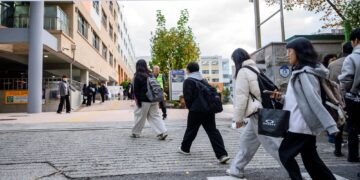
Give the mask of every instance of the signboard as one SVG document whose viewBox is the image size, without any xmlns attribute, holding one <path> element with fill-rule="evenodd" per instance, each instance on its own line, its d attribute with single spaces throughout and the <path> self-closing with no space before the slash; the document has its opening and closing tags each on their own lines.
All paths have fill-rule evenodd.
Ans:
<svg viewBox="0 0 360 180">
<path fill-rule="evenodd" d="M 183 93 L 183 83 L 185 79 L 185 71 L 183 70 L 173 70 L 169 73 L 171 74 L 170 78 L 171 86 L 171 100 L 179 100 L 180 95 L 184 94 Z"/>
<path fill-rule="evenodd" d="M 26 90 L 12 90 L 10 91 L 5 91 L 5 104 L 27 104 L 28 102 L 28 91 Z"/>
<path fill-rule="evenodd" d="M 279 73 L 281 77 L 285 78 L 289 77 L 289 76 L 291 72 L 288 66 L 281 66 L 279 70 Z"/>
</svg>

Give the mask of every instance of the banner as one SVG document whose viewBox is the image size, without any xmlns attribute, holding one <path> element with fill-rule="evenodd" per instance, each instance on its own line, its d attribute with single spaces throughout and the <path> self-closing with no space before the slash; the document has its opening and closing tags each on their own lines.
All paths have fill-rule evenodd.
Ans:
<svg viewBox="0 0 360 180">
<path fill-rule="evenodd" d="M 12 90 L 10 91 L 5 91 L 5 104 L 27 104 L 28 102 L 28 91 L 26 90 Z"/>
<path fill-rule="evenodd" d="M 185 79 L 185 71 L 183 70 L 172 70 L 170 74 L 171 74 L 170 79 L 171 77 L 171 100 L 178 100 L 181 98 L 179 98 L 183 93 L 183 83 Z"/>
</svg>

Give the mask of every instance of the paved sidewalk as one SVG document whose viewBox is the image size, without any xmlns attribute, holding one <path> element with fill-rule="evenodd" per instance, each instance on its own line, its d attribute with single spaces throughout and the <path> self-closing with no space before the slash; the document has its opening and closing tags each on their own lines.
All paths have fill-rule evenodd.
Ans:
<svg viewBox="0 0 360 180">
<path fill-rule="evenodd" d="M 176 152 L 181 142 L 186 125 L 187 110 L 169 110 L 169 119 L 165 121 L 168 128 L 169 138 L 165 141 L 157 140 L 153 131 L 146 125 L 141 138 L 137 139 L 130 138 L 132 123 L 132 110 L 129 108 L 121 110 L 82 112 L 76 112 L 68 114 L 43 113 L 39 115 L 28 115 L 24 117 L 15 117 L 19 120 L 9 121 L 0 121 L 0 179 L 66 179 L 70 178 L 117 179 L 165 179 L 205 179 L 209 177 L 224 176 L 224 171 L 230 165 L 221 165 L 217 162 L 206 134 L 201 128 L 191 150 L 192 156 L 184 156 Z M 261 147 L 246 169 L 247 179 L 287 179 L 279 173 L 277 162 L 262 149 Z M 355 170 L 360 168 L 359 164 L 348 163 L 345 157 L 336 158 L 332 155 L 333 147 L 326 142 L 326 138 L 323 135 L 318 144 L 318 150 L 323 160 L 330 168 L 344 172 L 342 176 L 354 179 Z M 238 149 L 239 138 L 243 129 L 235 130 L 230 128 L 231 106 L 225 106 L 225 111 L 217 116 L 218 127 L 222 134 L 230 156 L 234 157 Z M 15 115 L 1 114 L 0 119 Z"/>
</svg>

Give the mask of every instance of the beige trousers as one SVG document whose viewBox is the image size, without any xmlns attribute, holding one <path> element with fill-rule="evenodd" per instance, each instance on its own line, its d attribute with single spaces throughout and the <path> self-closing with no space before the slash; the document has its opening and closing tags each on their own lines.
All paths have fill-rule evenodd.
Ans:
<svg viewBox="0 0 360 180">
<path fill-rule="evenodd" d="M 135 124 L 132 130 L 132 133 L 136 135 L 140 135 L 143 128 L 144 128 L 146 119 L 147 119 L 150 126 L 156 133 L 158 135 L 167 131 L 164 121 L 163 121 L 161 116 L 158 111 L 159 107 L 158 102 L 153 103 L 147 102 L 142 102 L 141 104 L 141 108 L 140 108 L 136 105 L 135 104 L 134 115 Z"/>
</svg>

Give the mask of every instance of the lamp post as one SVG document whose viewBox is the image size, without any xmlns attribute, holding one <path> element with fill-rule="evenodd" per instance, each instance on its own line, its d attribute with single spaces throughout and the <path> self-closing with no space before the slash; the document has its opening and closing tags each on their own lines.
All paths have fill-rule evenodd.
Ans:
<svg viewBox="0 0 360 180">
<path fill-rule="evenodd" d="M 256 48 L 259 49 L 262 47 L 261 42 L 261 26 L 277 14 L 280 13 L 281 32 L 281 36 L 282 42 L 285 42 L 285 28 L 284 24 L 283 5 L 283 0 L 279 0 L 280 8 L 280 9 L 271 15 L 266 19 L 262 22 L 260 20 L 260 15 L 259 0 L 250 0 L 248 1 L 254 4 L 255 23 L 255 28 L 256 44 Z"/>
</svg>

